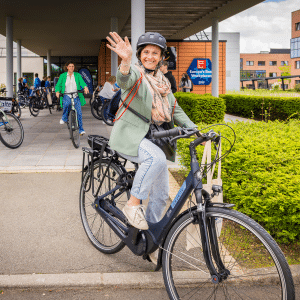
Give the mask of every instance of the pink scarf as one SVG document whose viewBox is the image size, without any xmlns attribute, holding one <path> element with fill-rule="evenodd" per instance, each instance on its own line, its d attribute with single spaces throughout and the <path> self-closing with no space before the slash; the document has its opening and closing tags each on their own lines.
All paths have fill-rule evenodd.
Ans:
<svg viewBox="0 0 300 300">
<path fill-rule="evenodd" d="M 152 74 L 146 72 L 144 66 L 139 63 L 134 64 L 141 73 L 142 73 L 146 83 L 152 95 L 152 123 L 157 124 L 155 125 L 160 125 L 165 122 L 171 122 L 171 108 L 168 99 L 167 95 L 171 92 L 171 85 L 170 83 L 159 69 L 154 77 Z"/>
</svg>

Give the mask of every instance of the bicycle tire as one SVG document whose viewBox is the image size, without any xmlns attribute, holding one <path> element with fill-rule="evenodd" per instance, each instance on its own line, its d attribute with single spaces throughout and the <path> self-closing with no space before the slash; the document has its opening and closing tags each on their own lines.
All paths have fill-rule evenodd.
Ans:
<svg viewBox="0 0 300 300">
<path fill-rule="evenodd" d="M 12 109 L 12 113 L 19 119 L 20 119 L 22 112 L 21 113 L 21 108 L 19 104 L 20 103 L 15 103 L 14 105 L 13 103 Z"/>
<path fill-rule="evenodd" d="M 203 256 L 200 236 L 199 225 L 192 225 L 193 217 L 188 213 L 182 216 L 171 229 L 165 242 L 162 261 L 164 282 L 170 299 L 257 299 L 273 299 L 295 300 L 295 294 L 292 276 L 285 257 L 276 243 L 268 233 L 258 224 L 253 220 L 239 212 L 225 208 L 209 207 L 207 211 L 207 222 L 215 220 L 217 224 L 218 245 L 223 263 L 230 273 L 226 279 L 218 283 L 213 283 Z M 215 244 L 210 243 L 210 249 L 215 249 Z M 217 269 L 217 263 L 213 258 L 213 263 Z"/>
<path fill-rule="evenodd" d="M 105 123 L 106 124 L 110 126 L 113 126 L 114 124 L 113 120 L 107 117 L 108 115 L 108 107 L 110 103 L 109 101 L 107 102 L 105 102 L 102 106 L 101 111 L 101 115 L 102 119 Z"/>
<path fill-rule="evenodd" d="M 37 117 L 39 113 L 39 102 L 38 104 L 39 100 L 36 98 L 34 97 L 30 99 L 29 108 L 31 115 L 34 115 L 32 116 Z"/>
<path fill-rule="evenodd" d="M 94 100 L 91 105 L 91 112 L 94 117 L 99 120 L 102 120 L 101 113 L 101 108 L 102 106 L 99 101 L 95 100 Z"/>
<path fill-rule="evenodd" d="M 69 130 L 71 139 L 73 144 L 75 148 L 78 148 L 80 145 L 80 138 L 78 122 L 77 120 L 76 113 L 74 110 L 71 110 L 69 116 Z"/>
<path fill-rule="evenodd" d="M 84 229 L 92 245 L 102 253 L 109 254 L 117 253 L 124 248 L 125 244 L 114 232 L 110 227 L 96 211 L 93 207 L 94 197 L 92 194 L 92 188 L 86 192 L 86 190 L 90 183 L 90 175 L 88 171 L 84 175 L 80 191 L 79 205 L 81 218 Z M 116 181 L 123 172 L 123 170 L 112 161 L 107 174 L 99 191 L 99 196 L 110 190 L 116 185 Z M 99 173 L 99 162 L 95 163 L 93 171 L 95 178 L 94 177 L 95 191 L 99 186 L 99 182 L 103 179 L 103 175 L 109 163 L 109 159 L 103 159 L 101 163 L 101 168 Z M 131 195 L 128 190 L 127 193 L 123 194 L 113 201 L 109 202 L 114 205 L 115 205 L 121 210 Z"/>
<path fill-rule="evenodd" d="M 9 122 L 10 126 L 7 124 L 7 120 L 2 112 L 0 112 L 0 139 L 3 144 L 7 147 L 13 149 L 18 148 L 22 143 L 24 139 L 24 130 L 22 125 L 19 119 L 14 115 L 10 113 L 6 113 L 6 116 Z"/>
</svg>

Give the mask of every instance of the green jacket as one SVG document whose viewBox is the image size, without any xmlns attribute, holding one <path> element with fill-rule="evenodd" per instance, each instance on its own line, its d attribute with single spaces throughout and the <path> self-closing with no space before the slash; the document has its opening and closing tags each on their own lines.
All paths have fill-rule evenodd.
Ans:
<svg viewBox="0 0 300 300">
<path fill-rule="evenodd" d="M 109 144 L 111 148 L 121 153 L 132 156 L 138 156 L 138 148 L 141 141 L 146 135 L 149 129 L 150 123 L 146 123 L 137 116 L 127 109 L 120 119 L 116 121 L 111 132 Z M 152 95 L 146 83 L 144 77 L 136 95 L 129 106 L 151 121 L 152 99 Z M 128 75 L 123 75 L 118 69 L 117 74 L 117 82 L 122 90 L 122 99 L 124 100 L 136 82 L 141 77 L 139 70 L 132 65 Z M 188 117 L 177 103 L 176 105 L 173 119 L 169 124 L 172 129 L 174 127 L 174 123 L 179 126 L 188 128 L 193 127 L 197 127 Z M 175 100 L 174 94 L 168 94 L 168 99 L 173 112 Z M 138 84 L 126 101 L 127 105 L 137 89 Z M 116 117 L 116 120 L 123 112 L 126 107 L 123 106 L 119 111 Z"/>
<path fill-rule="evenodd" d="M 59 92 L 63 94 L 65 91 L 65 86 L 67 78 L 67 72 L 61 74 L 57 83 L 55 87 L 55 92 Z M 74 72 L 75 81 L 77 86 L 77 90 L 79 91 L 83 89 L 83 88 L 87 86 L 82 77 L 78 72 Z M 84 106 L 86 103 L 85 99 L 82 93 L 78 93 L 81 104 L 81 106 Z M 61 95 L 60 100 L 60 104 L 62 108 L 63 106 L 63 98 Z"/>
</svg>

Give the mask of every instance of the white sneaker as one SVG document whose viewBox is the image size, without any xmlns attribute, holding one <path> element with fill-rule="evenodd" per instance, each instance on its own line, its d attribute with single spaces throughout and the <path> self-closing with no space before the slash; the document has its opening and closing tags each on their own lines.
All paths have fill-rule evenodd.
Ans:
<svg viewBox="0 0 300 300">
<path fill-rule="evenodd" d="M 60 123 L 61 125 L 65 124 L 65 123 L 61 118 Z"/>
<path fill-rule="evenodd" d="M 85 132 L 84 130 L 80 132 L 80 135 L 83 135 L 87 133 Z"/>
<path fill-rule="evenodd" d="M 143 205 L 129 206 L 126 204 L 123 208 L 122 210 L 128 221 L 133 227 L 143 230 L 148 230 L 149 227 L 145 218 L 144 206 Z"/>
</svg>

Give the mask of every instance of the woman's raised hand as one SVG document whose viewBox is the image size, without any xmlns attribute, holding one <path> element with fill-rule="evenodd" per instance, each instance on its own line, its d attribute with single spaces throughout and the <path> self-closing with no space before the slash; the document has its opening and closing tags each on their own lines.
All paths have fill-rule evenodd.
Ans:
<svg viewBox="0 0 300 300">
<path fill-rule="evenodd" d="M 117 53 L 120 58 L 126 62 L 130 61 L 132 56 L 132 48 L 129 41 L 127 37 L 126 36 L 124 40 L 115 32 L 110 32 L 111 39 L 110 37 L 107 37 L 107 39 L 110 43 L 112 45 L 107 44 L 107 47 L 116 53 Z"/>
</svg>

